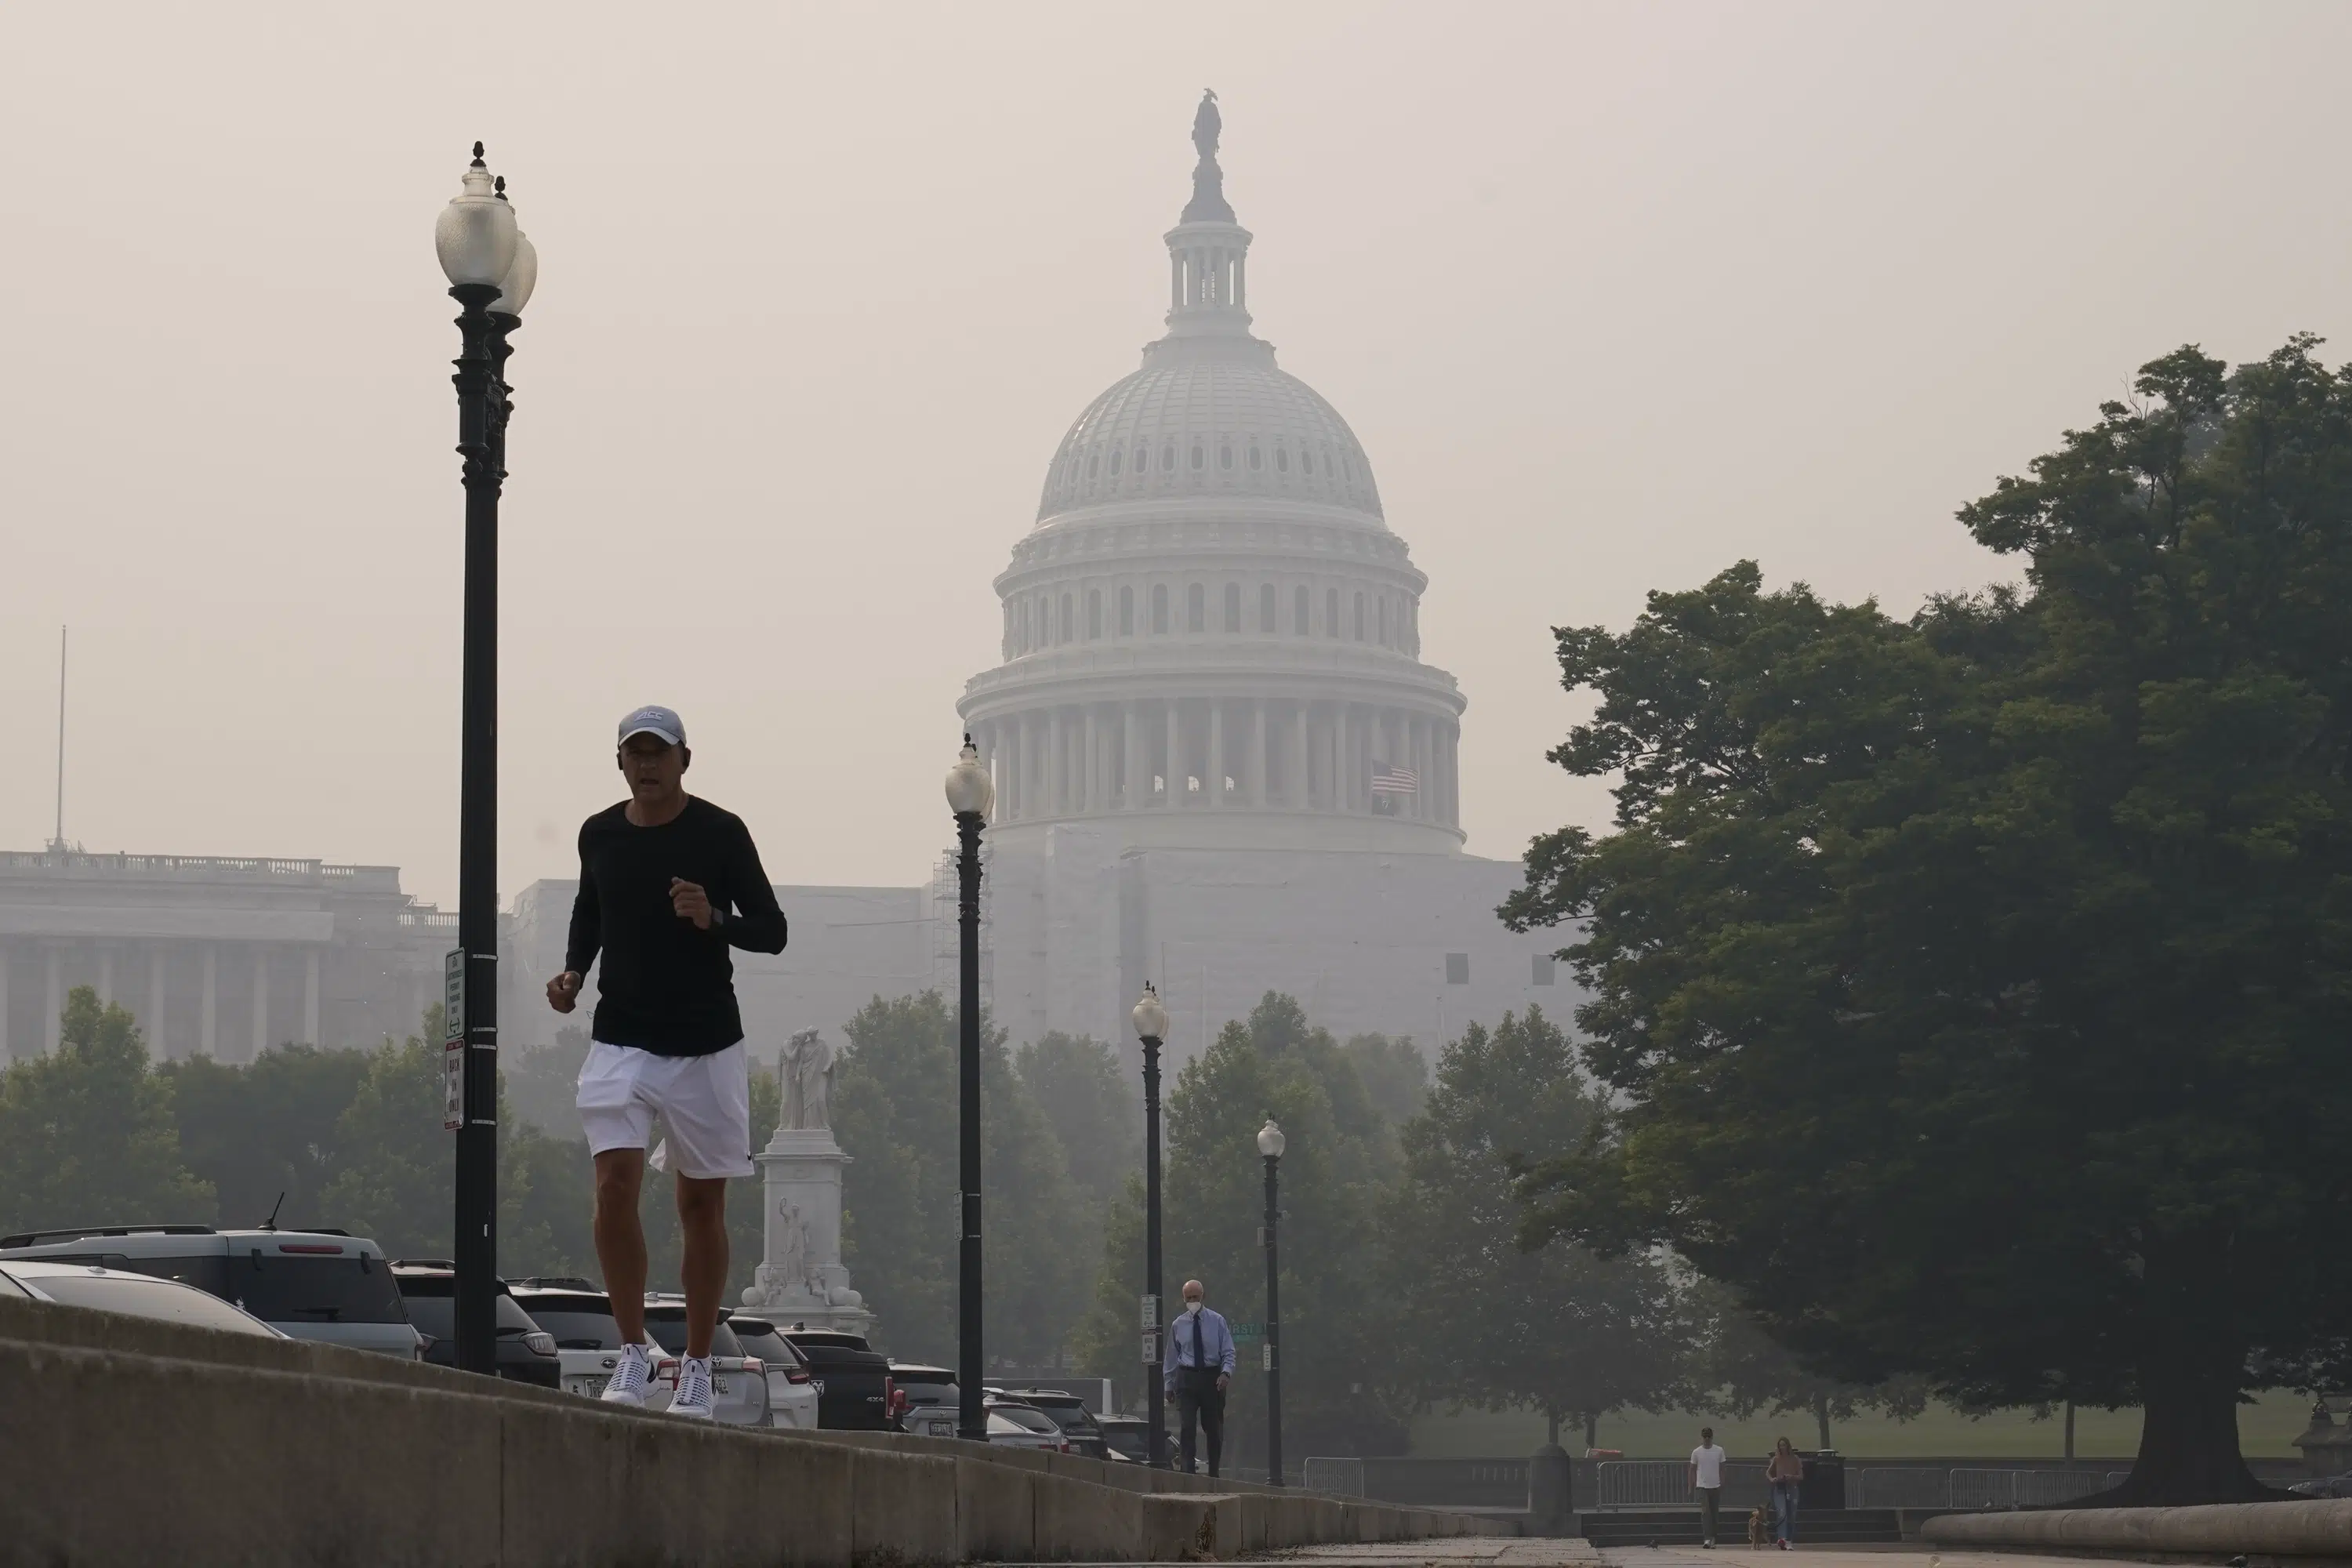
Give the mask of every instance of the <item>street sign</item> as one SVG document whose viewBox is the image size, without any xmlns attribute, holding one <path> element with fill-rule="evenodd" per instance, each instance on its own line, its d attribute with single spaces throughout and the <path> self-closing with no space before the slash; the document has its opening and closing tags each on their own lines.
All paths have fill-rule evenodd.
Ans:
<svg viewBox="0 0 2352 1568">
<path fill-rule="evenodd" d="M 1229 1325 L 1236 1343 L 1257 1342 L 1265 1337 L 1264 1323 L 1251 1322 L 1236 1322 Z"/>
<path fill-rule="evenodd" d="M 445 1131 L 454 1131 L 461 1130 L 465 1121 L 464 1068 L 466 1048 L 463 1037 L 444 1042 Z"/>
<path fill-rule="evenodd" d="M 1275 1350 L 1270 1342 L 1262 1346 L 1262 1370 L 1271 1373 L 1275 1366 Z"/>
<path fill-rule="evenodd" d="M 462 950 L 454 950 L 445 954 L 445 1041 L 462 1040 L 466 1033 L 465 1016 L 466 955 Z"/>
<path fill-rule="evenodd" d="M 1140 1297 L 1140 1326 L 1147 1331 L 1160 1326 L 1159 1298 L 1147 1293 Z"/>
<path fill-rule="evenodd" d="M 1156 1331 L 1147 1330 L 1141 1334 L 1141 1363 L 1148 1366 L 1158 1366 L 1161 1359 Z"/>
</svg>

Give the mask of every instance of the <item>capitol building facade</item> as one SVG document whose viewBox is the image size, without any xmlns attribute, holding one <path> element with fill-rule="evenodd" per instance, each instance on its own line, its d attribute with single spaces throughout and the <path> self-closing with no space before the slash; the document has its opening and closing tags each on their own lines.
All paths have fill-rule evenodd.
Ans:
<svg viewBox="0 0 2352 1568">
<path fill-rule="evenodd" d="M 1553 986 L 1552 938 L 1508 933 L 1493 911 L 1522 879 L 1518 863 L 1465 854 L 1457 745 L 1467 702 L 1451 674 L 1423 659 L 1421 605 L 1429 584 L 1385 514 L 1370 458 L 1342 416 L 1253 332 L 1246 231 L 1223 195 L 1214 102 L 1202 104 L 1192 198 L 1165 238 L 1171 265 L 1165 330 L 1133 371 L 1085 405 L 1048 463 L 1034 518 L 993 584 L 1003 617 L 998 663 L 969 679 L 955 708 L 996 782 L 997 809 L 984 839 L 983 997 L 1016 1044 L 1058 1029 L 1133 1047 L 1127 1012 L 1148 978 L 1169 1002 L 1171 1055 L 1181 1062 L 1271 990 L 1289 993 L 1336 1035 L 1379 1031 L 1434 1044 L 1511 1008 L 1573 1000 Z M 446 916 L 400 898 L 395 871 L 373 871 L 384 910 L 352 903 L 337 868 L 224 861 L 152 877 L 89 857 L 21 856 L 0 868 L 1 1037 L 20 1053 L 52 1042 L 55 994 L 87 974 L 126 1003 L 170 1009 L 166 1053 L 208 1048 L 233 1059 L 283 1038 L 370 1045 L 432 994 Z M 739 989 L 754 1049 L 765 1058 L 806 1026 L 831 1037 L 869 999 L 955 989 L 955 882 L 945 858 L 921 887 L 779 887 L 793 939 L 782 955 L 737 954 Z M 501 1034 L 509 1049 L 552 1042 L 559 1023 L 540 996 L 561 961 L 574 882 L 549 879 L 520 890 L 503 926 Z M 309 912 L 264 930 L 254 907 L 291 902 Z"/>
</svg>

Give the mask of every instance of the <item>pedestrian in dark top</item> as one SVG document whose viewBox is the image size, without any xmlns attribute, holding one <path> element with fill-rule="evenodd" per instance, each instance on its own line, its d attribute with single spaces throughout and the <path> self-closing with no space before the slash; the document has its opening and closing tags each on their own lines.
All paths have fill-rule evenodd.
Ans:
<svg viewBox="0 0 2352 1568">
<path fill-rule="evenodd" d="M 590 1050 L 580 1074 L 577 1100 L 595 1165 L 595 1245 L 624 1349 L 604 1399 L 642 1405 L 652 1372 L 643 1321 L 648 1258 L 637 1205 L 655 1116 L 662 1118 L 668 1163 L 675 1166 L 688 1314 L 687 1349 L 669 1412 L 698 1420 L 711 1417 L 710 1348 L 729 1262 L 724 1208 L 727 1179 L 750 1175 L 749 1068 L 729 949 L 777 953 L 786 945 L 786 923 L 744 823 L 730 813 L 685 793 L 682 777 L 691 760 L 682 722 L 672 710 L 648 706 L 621 721 L 617 759 L 631 797 L 589 818 L 580 831 L 581 876 L 562 971 L 547 984 L 548 1002 L 559 1014 L 573 1012 L 588 968 L 602 956 Z"/>
<path fill-rule="evenodd" d="M 1205 1440 L 1207 1474 L 1219 1476 L 1225 1395 L 1236 1362 L 1235 1343 L 1225 1318 L 1205 1307 L 1202 1282 L 1191 1279 L 1182 1287 L 1183 1310 L 1167 1333 L 1163 1362 L 1164 1394 L 1178 1400 L 1180 1421 L 1180 1468 L 1189 1475 L 1194 1468 L 1196 1422 Z"/>
</svg>

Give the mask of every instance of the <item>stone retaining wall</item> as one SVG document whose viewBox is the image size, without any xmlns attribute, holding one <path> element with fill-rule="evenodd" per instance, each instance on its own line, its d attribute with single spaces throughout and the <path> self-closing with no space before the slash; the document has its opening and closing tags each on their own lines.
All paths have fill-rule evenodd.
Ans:
<svg viewBox="0 0 2352 1568">
<path fill-rule="evenodd" d="M 1939 1547 L 2125 1557 L 2148 1561 L 2188 1559 L 2209 1562 L 2236 1557 L 2291 1561 L 2312 1568 L 2336 1560 L 2352 1564 L 2352 1500 L 2315 1500 L 2178 1508 L 2069 1509 L 1990 1513 L 1941 1513 L 1925 1521 L 1918 1533 L 1924 1542 Z"/>
<path fill-rule="evenodd" d="M 758 1432 L 710 1427 L 333 1347 L 266 1341 L 11 1300 L 0 1304 L 0 1565 L 399 1565 L 426 1568 L 754 1563 L 804 1568 L 906 1568 L 972 1560 L 1170 1561 L 1221 1558 L 1283 1546 L 1504 1532 L 1495 1521 L 1220 1482 L 1066 1456 L 881 1434 Z"/>
</svg>

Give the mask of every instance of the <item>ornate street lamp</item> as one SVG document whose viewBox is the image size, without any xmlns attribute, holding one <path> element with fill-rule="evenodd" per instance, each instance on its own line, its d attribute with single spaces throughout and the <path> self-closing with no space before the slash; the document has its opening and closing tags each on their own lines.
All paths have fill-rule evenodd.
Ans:
<svg viewBox="0 0 2352 1568">
<path fill-rule="evenodd" d="M 957 761 L 947 775 L 945 789 L 959 835 L 960 989 L 959 1037 L 961 1226 L 959 1289 L 959 1436 L 987 1442 L 987 1419 L 983 1404 L 982 1275 L 979 955 L 980 835 L 993 804 L 993 784 L 968 732 Z"/>
<path fill-rule="evenodd" d="M 1257 1136 L 1256 1143 L 1265 1163 L 1265 1225 L 1260 1236 L 1266 1261 L 1264 1368 L 1266 1378 L 1268 1483 L 1276 1487 L 1284 1485 L 1281 1447 L 1281 1427 L 1278 1285 L 1276 1235 L 1278 1220 L 1278 1166 L 1287 1141 L 1276 1123 L 1270 1118 Z"/>
<path fill-rule="evenodd" d="M 496 1373 L 497 1206 L 496 886 L 498 520 L 509 403 L 504 373 L 509 340 L 536 280 L 537 258 L 520 230 L 500 181 L 493 183 L 478 142 L 459 193 L 436 217 L 434 246 L 460 310 L 461 354 L 455 363 L 465 495 L 458 960 L 460 1017 L 448 1021 L 453 1043 L 462 1037 L 461 1095 L 457 1110 L 454 1234 L 457 1364 L 484 1375 Z"/>
<path fill-rule="evenodd" d="M 1150 982 L 1130 1014 L 1143 1049 L 1146 1131 L 1147 1223 L 1145 1289 L 1141 1299 L 1142 1354 L 1148 1394 L 1147 1462 L 1153 1468 L 1167 1468 L 1160 1336 L 1162 1332 L 1162 1231 L 1159 1054 L 1168 1027 L 1168 1015 Z"/>
</svg>

